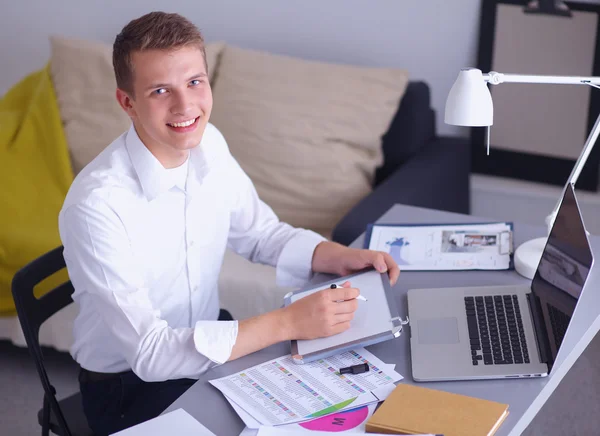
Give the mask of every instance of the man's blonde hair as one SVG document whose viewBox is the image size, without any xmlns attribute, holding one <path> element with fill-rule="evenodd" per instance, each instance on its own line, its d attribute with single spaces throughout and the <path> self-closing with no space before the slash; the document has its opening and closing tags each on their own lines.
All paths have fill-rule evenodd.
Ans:
<svg viewBox="0 0 600 436">
<path fill-rule="evenodd" d="M 194 24 L 184 17 L 175 13 L 151 12 L 128 23 L 117 36 L 113 45 L 113 66 L 116 78 L 117 87 L 133 96 L 133 83 L 134 73 L 132 61 L 132 54 L 137 51 L 152 50 L 169 50 L 176 49 L 191 45 L 197 46 L 201 51 L 206 69 L 207 67 L 204 40 L 200 31 Z"/>
</svg>

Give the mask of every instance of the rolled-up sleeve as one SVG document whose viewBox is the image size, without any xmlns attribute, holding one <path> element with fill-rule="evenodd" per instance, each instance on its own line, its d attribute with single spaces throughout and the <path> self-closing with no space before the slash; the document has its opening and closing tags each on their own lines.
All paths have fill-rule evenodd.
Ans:
<svg viewBox="0 0 600 436">
<path fill-rule="evenodd" d="M 218 364 L 224 363 L 229 359 L 232 350 L 237 338 L 238 328 L 238 321 L 197 321 L 195 325 L 194 334 L 194 341 L 196 350 L 201 354 L 209 357 L 214 362 Z M 227 327 L 223 328 L 226 323 Z"/>
<path fill-rule="evenodd" d="M 237 200 L 231 215 L 231 223 L 228 246 L 239 254 L 254 262 L 258 262 L 276 267 L 277 285 L 282 286 L 302 286 L 312 278 L 312 259 L 315 247 L 326 239 L 315 232 L 309 230 L 293 227 L 286 223 L 280 221 L 272 209 L 260 199 L 252 182 L 239 166 L 233 157 L 229 156 L 229 167 L 227 173 L 230 178 L 235 181 L 231 186 L 235 186 L 236 192 L 234 196 Z"/>
<path fill-rule="evenodd" d="M 154 307 L 149 296 L 149 289 L 143 278 L 143 269 L 134 255 L 127 232 L 118 215 L 106 202 L 99 200 L 70 206 L 61 214 L 60 221 L 61 234 L 68 271 L 76 291 L 73 298 L 81 304 L 92 304 L 115 341 L 114 346 L 124 357 L 135 373 L 144 381 L 158 381 L 181 378 L 195 378 L 212 367 L 228 360 L 237 334 L 237 322 L 198 321 L 194 328 L 171 328 L 161 316 L 160 308 Z"/>
</svg>

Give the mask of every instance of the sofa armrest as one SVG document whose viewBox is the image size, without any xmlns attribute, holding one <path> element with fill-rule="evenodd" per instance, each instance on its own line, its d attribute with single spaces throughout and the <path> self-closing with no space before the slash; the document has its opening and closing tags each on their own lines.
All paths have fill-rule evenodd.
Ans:
<svg viewBox="0 0 600 436">
<path fill-rule="evenodd" d="M 373 223 L 396 203 L 421 207 L 468 214 L 470 209 L 469 175 L 470 171 L 470 146 L 467 139 L 457 138 L 435 138 L 423 146 L 421 150 L 376 187 L 373 192 L 358 203 L 336 226 L 331 239 L 348 246 L 366 229 L 368 223 Z"/>
<path fill-rule="evenodd" d="M 435 137 L 435 113 L 430 106 L 430 88 L 425 82 L 419 82 L 409 82 L 398 109 L 387 131 L 382 138 L 382 145 L 384 157 L 384 164 L 376 172 L 375 182 L 376 186 L 392 174 L 412 157 L 420 152 L 421 148 Z"/>
</svg>

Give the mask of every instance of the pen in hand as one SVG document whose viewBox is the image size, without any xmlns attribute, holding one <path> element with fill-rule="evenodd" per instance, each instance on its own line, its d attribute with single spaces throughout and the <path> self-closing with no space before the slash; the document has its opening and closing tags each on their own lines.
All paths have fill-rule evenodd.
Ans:
<svg viewBox="0 0 600 436">
<path fill-rule="evenodd" d="M 366 301 L 364 302 L 369 301 L 364 296 L 360 295 L 356 297 L 357 300 Z M 343 287 L 336 284 L 331 284 L 330 289 L 342 288 Z"/>
</svg>

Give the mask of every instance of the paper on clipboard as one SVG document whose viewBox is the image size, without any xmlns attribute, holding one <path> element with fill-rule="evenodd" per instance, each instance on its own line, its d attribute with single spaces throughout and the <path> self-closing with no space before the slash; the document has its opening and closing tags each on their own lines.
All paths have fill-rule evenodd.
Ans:
<svg viewBox="0 0 600 436">
<path fill-rule="evenodd" d="M 307 363 L 320 358 L 324 358 L 354 348 L 367 346 L 400 336 L 403 326 L 409 321 L 403 321 L 399 315 L 387 273 L 380 273 L 373 269 L 368 271 L 354 274 L 289 293 L 285 297 L 285 306 L 313 293 L 328 287 L 331 283 L 339 284 L 349 281 L 352 287 L 358 288 L 360 292 L 369 301 L 360 301 L 349 329 L 341 333 L 328 337 L 309 340 L 297 340 L 291 341 L 291 355 L 295 363 Z"/>
<path fill-rule="evenodd" d="M 402 270 L 500 270 L 512 268 L 513 238 L 512 223 L 498 222 L 500 223 L 476 224 L 412 225 L 373 224 L 368 226 L 365 241 L 365 248 L 387 252 L 393 257 Z"/>
</svg>

